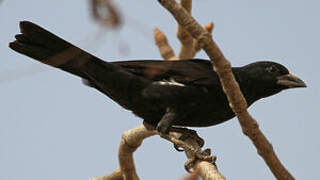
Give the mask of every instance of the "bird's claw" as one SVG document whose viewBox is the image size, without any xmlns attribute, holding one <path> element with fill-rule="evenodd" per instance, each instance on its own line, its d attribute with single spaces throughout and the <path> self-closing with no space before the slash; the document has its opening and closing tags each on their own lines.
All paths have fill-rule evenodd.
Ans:
<svg viewBox="0 0 320 180">
<path fill-rule="evenodd" d="M 205 140 L 204 142 L 203 138 L 200 137 L 195 130 L 187 129 L 186 129 L 185 133 L 183 133 L 181 137 L 179 139 L 183 141 L 189 138 L 191 138 L 195 139 L 198 144 L 201 148 L 204 146 Z"/>
<path fill-rule="evenodd" d="M 194 141 L 196 140 L 194 137 L 200 138 L 195 131 L 183 128 L 182 130 L 178 128 L 178 132 L 175 128 L 174 132 L 177 132 L 181 134 L 185 134 L 182 132 L 188 132 L 189 136 L 185 137 L 181 136 L 178 138 L 168 134 L 162 133 L 160 131 L 159 135 L 163 138 L 166 139 L 174 144 L 174 147 L 179 151 L 185 151 L 188 157 L 188 159 L 184 166 L 187 172 L 191 172 L 191 170 L 197 162 L 202 161 L 206 161 L 215 165 L 216 157 L 217 156 L 211 156 L 211 151 L 210 149 L 206 149 L 202 151 L 200 147 L 196 145 L 195 144 L 196 147 L 193 146 L 184 141 L 185 140 L 192 137 Z M 203 146 L 204 142 L 202 138 L 201 139 L 200 144 L 198 141 L 196 142 Z M 189 135 L 191 134 L 192 136 Z"/>
<path fill-rule="evenodd" d="M 210 149 L 206 149 L 202 151 L 196 151 L 192 157 L 188 159 L 184 166 L 187 172 L 192 172 L 191 170 L 198 161 L 206 161 L 215 165 L 216 157 L 217 156 L 211 156 L 211 151 Z"/>
<path fill-rule="evenodd" d="M 184 129 L 179 129 L 180 133 L 182 134 L 179 138 L 179 140 L 184 141 L 191 138 L 192 139 L 194 139 L 200 147 L 201 149 L 204 145 L 205 141 L 199 136 L 195 130 L 194 130 L 183 128 Z M 183 149 L 182 149 L 176 145 L 174 145 L 174 148 L 178 151 L 183 151 Z"/>
</svg>

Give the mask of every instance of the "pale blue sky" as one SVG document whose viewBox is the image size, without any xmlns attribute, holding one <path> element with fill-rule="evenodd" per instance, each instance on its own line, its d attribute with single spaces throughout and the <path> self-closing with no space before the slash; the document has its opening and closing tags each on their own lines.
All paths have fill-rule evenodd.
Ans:
<svg viewBox="0 0 320 180">
<path fill-rule="evenodd" d="M 125 23 L 121 30 L 116 32 L 102 31 L 92 20 L 89 15 L 88 1 L 64 0 L 47 1 L 33 0 L 4 0 L 0 5 L 0 52 L 1 56 L 0 79 L 0 180 L 28 179 L 39 180 L 73 179 L 86 180 L 94 176 L 101 176 L 111 172 L 118 167 L 117 152 L 122 132 L 138 125 L 143 121 L 117 105 L 107 97 L 96 91 L 82 85 L 79 78 L 36 62 L 14 52 L 7 47 L 18 31 L 18 23 L 21 19 L 35 22 L 64 38 L 106 60 L 151 59 L 160 58 L 157 48 L 154 44 L 152 34 L 153 28 L 158 27 L 167 34 L 171 44 L 177 49 L 179 44 L 175 37 L 176 23 L 168 12 L 160 6 L 156 0 L 129 0 L 115 1 L 123 14 Z M 243 0 L 195 0 L 193 14 L 203 25 L 213 20 L 215 24 L 214 37 L 226 56 L 234 66 L 244 65 L 258 60 L 274 60 L 286 66 L 293 72 L 299 75 L 307 84 L 309 88 L 289 90 L 255 103 L 249 110 L 258 121 L 262 130 L 270 140 L 283 163 L 297 179 L 319 179 L 320 144 L 319 137 L 319 77 L 320 1 L 314 0 L 271 0 L 265 1 Z M 206 147 L 212 148 L 213 153 L 217 155 L 217 163 L 221 172 L 229 179 L 257 179 L 264 180 L 275 179 L 247 137 L 243 135 L 236 118 L 222 125 L 206 128 L 199 128 L 198 132 L 206 141 Z M 180 179 L 185 173 L 183 165 L 186 159 L 184 154 L 176 152 L 170 143 L 157 137 L 153 137 L 146 140 L 134 155 L 138 173 L 141 179 Z M 203 52 L 196 57 L 207 58 Z M 101 32 L 103 38 L 94 38 Z"/>
</svg>

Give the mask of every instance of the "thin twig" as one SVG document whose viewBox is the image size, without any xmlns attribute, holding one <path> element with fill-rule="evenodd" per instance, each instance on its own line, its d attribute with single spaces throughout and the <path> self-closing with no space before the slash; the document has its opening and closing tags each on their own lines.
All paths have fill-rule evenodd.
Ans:
<svg viewBox="0 0 320 180">
<path fill-rule="evenodd" d="M 157 28 L 155 28 L 154 31 L 154 36 L 155 42 L 157 46 L 159 49 L 159 51 L 164 60 L 178 60 L 178 57 L 176 57 L 174 52 L 172 48 L 169 44 L 167 39 L 164 33 Z"/>
<path fill-rule="evenodd" d="M 211 34 L 204 30 L 188 12 L 180 5 L 173 0 L 158 0 L 175 18 L 178 23 L 193 36 L 193 38 L 197 39 L 199 44 L 206 52 L 210 59 L 214 69 L 218 74 L 224 91 L 227 96 L 230 103 L 230 106 L 237 116 L 241 125 L 244 134 L 248 136 L 252 141 L 256 147 L 259 153 L 263 158 L 274 175 L 277 179 L 282 180 L 293 180 L 294 178 L 281 163 L 274 151 L 272 146 L 264 135 L 260 130 L 256 121 L 247 111 L 247 104 L 233 75 L 231 70 L 231 66 L 230 62 L 226 59 L 222 53 L 219 48 L 213 40 Z"/>
</svg>

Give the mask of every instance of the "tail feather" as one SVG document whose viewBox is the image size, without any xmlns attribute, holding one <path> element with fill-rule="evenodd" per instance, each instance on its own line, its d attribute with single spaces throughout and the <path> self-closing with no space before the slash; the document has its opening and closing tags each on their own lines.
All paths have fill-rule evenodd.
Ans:
<svg viewBox="0 0 320 180">
<path fill-rule="evenodd" d="M 27 38 L 22 34 L 18 34 L 20 35 L 16 35 L 17 40 L 14 40 L 16 41 L 10 43 L 9 46 L 12 49 L 22 54 L 28 55 L 27 56 L 37 60 L 42 61 L 50 56 L 52 56 L 52 54 L 49 49 L 48 51 L 47 49 L 37 45 L 30 43 L 25 40 Z"/>
<path fill-rule="evenodd" d="M 70 48 L 75 46 L 60 38 L 39 26 L 31 22 L 27 21 L 20 21 L 20 28 L 21 34 L 15 35 L 16 41 L 9 44 L 9 47 L 16 51 L 26 55 L 37 60 L 42 61 Z"/>
<path fill-rule="evenodd" d="M 88 77 L 80 70 L 80 66 L 90 61 L 103 61 L 96 57 L 77 47 L 57 36 L 48 31 L 41 27 L 31 22 L 27 21 L 21 21 L 20 24 L 20 28 L 21 34 L 18 34 L 15 36 L 16 40 L 8 45 L 11 49 L 48 65 L 59 68 L 66 71 L 84 78 Z"/>
<path fill-rule="evenodd" d="M 49 49 L 53 50 L 57 52 L 68 48 L 73 46 L 72 44 L 66 41 L 50 32 L 39 26 L 31 22 L 27 21 L 21 21 L 20 24 L 20 29 L 22 34 L 25 35 L 27 42 L 37 45 L 41 45 Z"/>
</svg>

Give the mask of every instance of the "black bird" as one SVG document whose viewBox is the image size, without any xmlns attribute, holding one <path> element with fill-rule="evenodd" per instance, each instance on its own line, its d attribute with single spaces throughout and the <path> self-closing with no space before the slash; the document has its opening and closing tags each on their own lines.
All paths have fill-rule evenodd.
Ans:
<svg viewBox="0 0 320 180">
<path fill-rule="evenodd" d="M 227 121 L 235 116 L 228 104 L 228 100 L 223 92 L 218 76 L 212 69 L 210 61 L 198 59 L 175 61 L 145 60 L 114 62 L 106 62 L 73 45 L 31 22 L 25 21 L 21 21 L 20 26 L 21 33 L 15 36 L 16 40 L 9 44 L 10 48 L 43 63 L 56 67 L 83 78 L 87 85 L 95 88 L 109 97 L 126 109 L 130 110 L 136 115 L 142 118 L 145 122 L 154 126 L 162 133 L 168 133 L 172 125 L 173 126 L 202 127 L 215 125 Z M 268 61 L 257 62 L 241 67 L 236 67 L 232 68 L 233 73 L 249 106 L 257 100 L 276 94 L 283 90 L 292 88 L 303 87 L 307 85 L 300 79 L 288 71 L 287 68 L 280 64 Z"/>
</svg>

